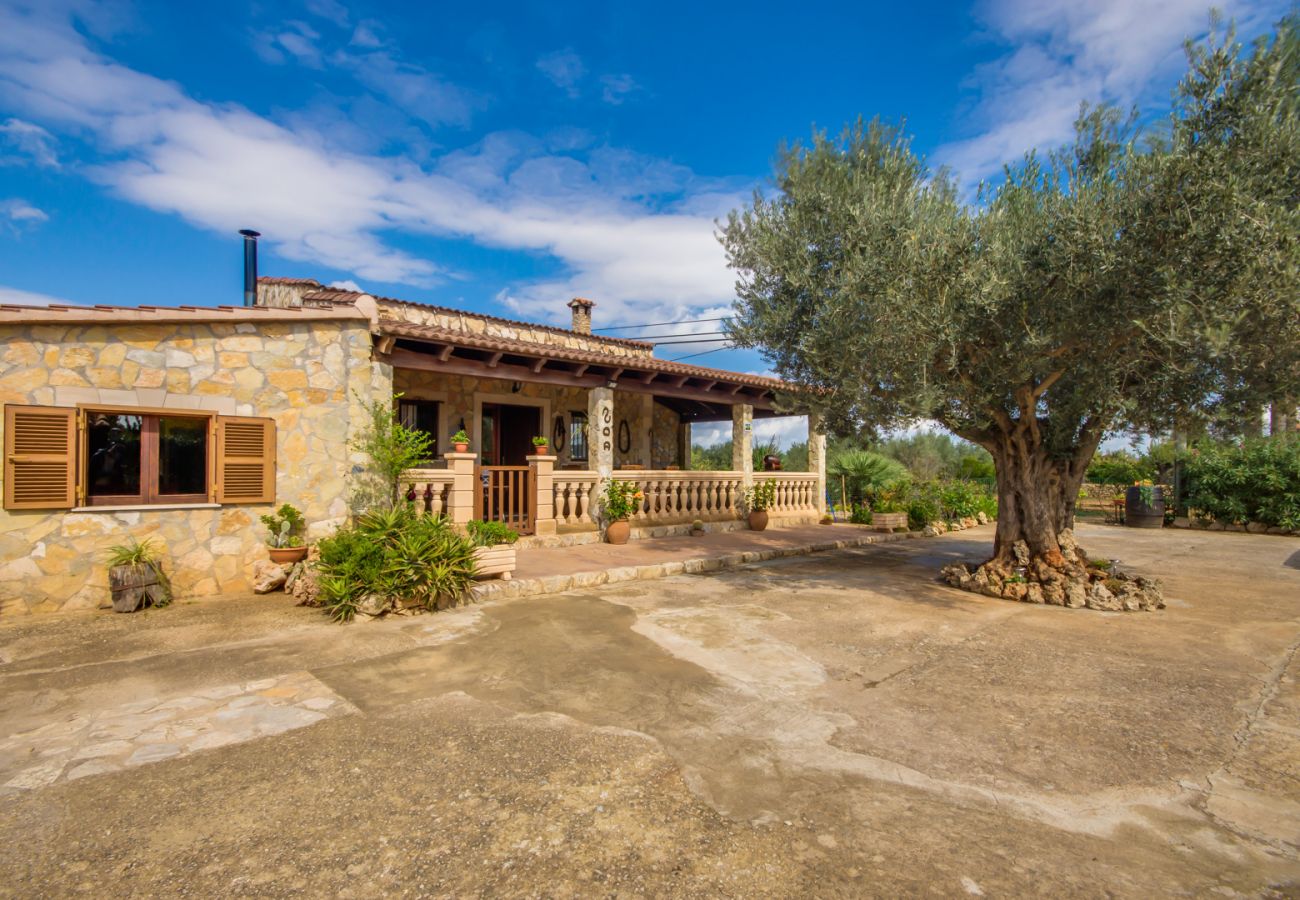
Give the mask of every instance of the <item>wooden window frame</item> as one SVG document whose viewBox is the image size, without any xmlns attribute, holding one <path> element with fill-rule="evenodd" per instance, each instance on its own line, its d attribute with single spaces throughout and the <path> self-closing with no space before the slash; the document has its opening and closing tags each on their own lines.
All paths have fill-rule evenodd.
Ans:
<svg viewBox="0 0 1300 900">
<path fill-rule="evenodd" d="M 187 505 L 212 502 L 214 496 L 216 451 L 214 440 L 215 412 L 147 407 L 132 407 L 79 404 L 78 409 L 80 438 L 76 465 L 79 500 L 83 506 L 148 506 Z M 136 416 L 142 418 L 141 429 L 140 493 L 133 495 L 108 495 L 90 496 L 88 487 L 89 439 L 88 415 L 97 414 Z M 159 437 L 159 418 L 185 418 L 206 422 L 207 438 L 205 448 L 204 471 L 205 490 L 199 493 L 177 494 L 163 494 L 158 491 Z"/>
</svg>

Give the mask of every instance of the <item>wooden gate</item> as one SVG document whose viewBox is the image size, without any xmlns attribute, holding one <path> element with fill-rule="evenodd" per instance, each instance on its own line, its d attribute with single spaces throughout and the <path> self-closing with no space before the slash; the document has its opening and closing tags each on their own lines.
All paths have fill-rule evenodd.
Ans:
<svg viewBox="0 0 1300 900">
<path fill-rule="evenodd" d="M 534 505 L 535 483 L 531 466 L 480 466 L 477 471 L 478 490 L 476 496 L 476 519 L 501 522 L 521 534 L 531 534 L 534 530 Z"/>
</svg>

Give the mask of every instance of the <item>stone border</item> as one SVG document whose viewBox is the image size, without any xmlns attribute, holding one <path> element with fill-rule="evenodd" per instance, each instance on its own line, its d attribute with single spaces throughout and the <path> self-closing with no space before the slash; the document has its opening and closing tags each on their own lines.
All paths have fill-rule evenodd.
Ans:
<svg viewBox="0 0 1300 900">
<path fill-rule="evenodd" d="M 648 580 L 685 574 L 696 574 L 740 567 L 752 563 L 824 552 L 926 537 L 922 531 L 902 533 L 876 533 L 854 538 L 818 542 L 781 548 L 736 552 L 714 557 L 702 557 L 636 566 L 628 566 L 536 578 L 485 582 L 470 590 L 467 600 L 472 602 L 545 595 L 615 583 Z"/>
<path fill-rule="evenodd" d="M 1300 530 L 1290 530 L 1275 526 L 1267 526 L 1262 523 L 1254 522 L 1244 524 L 1202 520 L 1179 517 L 1165 527 L 1202 531 L 1238 533 L 1277 536 L 1300 536 Z"/>
</svg>

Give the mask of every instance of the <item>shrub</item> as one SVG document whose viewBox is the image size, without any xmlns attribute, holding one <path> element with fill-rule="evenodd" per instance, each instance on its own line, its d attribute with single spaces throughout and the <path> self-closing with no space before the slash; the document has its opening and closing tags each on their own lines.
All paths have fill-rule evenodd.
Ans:
<svg viewBox="0 0 1300 900">
<path fill-rule="evenodd" d="M 1117 485 L 1129 485 L 1152 477 L 1151 467 L 1139 460 L 1131 454 L 1124 451 L 1097 454 L 1087 469 L 1086 480 L 1093 483 Z"/>
<path fill-rule="evenodd" d="M 775 502 L 775 482 L 771 480 L 762 480 L 754 483 L 745 493 L 745 507 L 749 512 L 764 511 L 770 508 Z"/>
<path fill-rule="evenodd" d="M 870 506 L 864 505 L 858 505 L 853 507 L 850 514 L 850 522 L 854 524 L 867 525 L 871 524 L 873 516 L 873 512 Z"/>
<path fill-rule="evenodd" d="M 355 477 L 351 503 L 353 511 L 360 512 L 390 508 L 399 501 L 398 487 L 401 473 L 426 461 L 432 438 L 425 433 L 407 428 L 398 420 L 393 402 L 374 401 L 366 404 L 368 420 L 364 429 L 350 444 L 350 448 L 366 456 L 370 464 Z M 400 398 L 402 394 L 395 394 L 394 400 Z"/>
<path fill-rule="evenodd" d="M 494 521 L 472 520 L 467 523 L 467 530 L 471 541 L 477 546 L 490 546 L 498 544 L 514 544 L 519 538 L 519 533 L 500 522 Z"/>
<path fill-rule="evenodd" d="M 907 512 L 911 528 L 920 529 L 931 522 L 973 517 L 983 512 L 991 518 L 997 517 L 997 500 L 990 487 L 973 481 L 951 480 L 905 483 L 884 491 L 873 505 L 876 512 Z"/>
<path fill-rule="evenodd" d="M 434 610 L 441 599 L 458 599 L 469 588 L 475 573 L 472 541 L 458 533 L 445 518 L 418 514 L 402 505 L 359 516 L 354 524 L 319 542 L 318 570 L 322 604 L 336 621 L 349 621 L 366 598 L 373 597 L 382 610 L 406 603 Z"/>
<path fill-rule="evenodd" d="M 1184 504 L 1199 514 L 1227 523 L 1255 522 L 1288 529 L 1300 529 L 1300 442 L 1269 440 L 1248 443 L 1242 446 L 1209 445 L 1198 448 L 1189 457 L 1184 471 L 1185 481 Z"/>
<path fill-rule="evenodd" d="M 606 485 L 602 500 L 602 508 L 605 516 L 611 521 L 627 519 L 637 510 L 644 499 L 644 494 L 634 482 L 622 481 L 611 479 Z"/>
</svg>

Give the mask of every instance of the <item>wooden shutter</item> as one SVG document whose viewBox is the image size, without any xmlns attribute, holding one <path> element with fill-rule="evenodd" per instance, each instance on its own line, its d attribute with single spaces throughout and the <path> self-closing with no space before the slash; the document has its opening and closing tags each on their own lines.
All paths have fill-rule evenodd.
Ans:
<svg viewBox="0 0 1300 900">
<path fill-rule="evenodd" d="M 218 416 L 216 420 L 217 437 L 216 446 L 216 500 L 220 503 L 273 503 L 275 499 L 276 459 L 276 427 L 272 419 Z"/>
<path fill-rule="evenodd" d="M 72 508 L 75 504 L 76 410 L 72 408 L 6 405 L 4 417 L 4 481 L 3 500 L 5 509 Z"/>
</svg>

